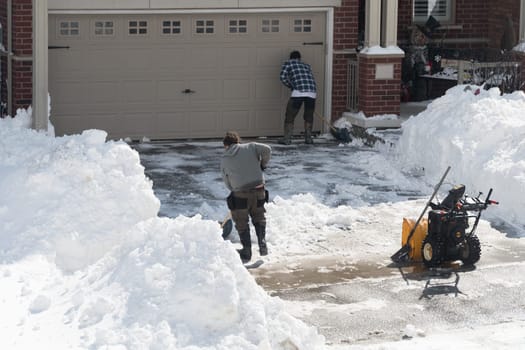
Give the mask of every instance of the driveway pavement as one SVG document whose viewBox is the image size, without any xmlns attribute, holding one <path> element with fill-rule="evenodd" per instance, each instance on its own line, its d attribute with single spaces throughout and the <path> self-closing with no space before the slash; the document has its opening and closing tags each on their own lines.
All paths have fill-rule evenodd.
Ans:
<svg viewBox="0 0 525 350">
<path fill-rule="evenodd" d="M 350 264 L 342 257 L 325 255 L 324 262 L 311 256 L 296 262 L 292 268 L 269 264 L 250 271 L 264 289 L 284 300 L 290 313 L 315 327 L 327 338 L 327 344 L 335 349 L 346 349 L 352 345 L 363 345 L 402 339 L 410 325 L 422 330 L 466 328 L 482 324 L 495 324 L 518 318 L 525 319 L 525 295 L 519 281 L 508 280 L 506 276 L 522 276 L 525 269 L 525 245 L 518 241 L 506 240 L 501 245 L 488 247 L 476 269 L 466 270 L 454 264 L 440 271 L 428 271 L 417 265 L 404 267 L 388 266 L 370 260 Z M 403 174 L 407 181 L 401 181 L 394 173 L 380 173 L 374 167 L 379 150 L 359 144 L 342 145 L 329 138 L 318 138 L 314 146 L 304 145 L 298 138 L 291 147 L 279 145 L 272 139 L 257 139 L 271 145 L 273 150 L 271 162 L 267 174 L 271 200 L 277 196 L 287 198 L 299 193 L 312 193 L 325 205 L 333 207 L 344 204 L 354 207 L 369 206 L 377 203 L 396 202 L 423 197 L 414 184 L 418 182 L 417 174 Z M 219 174 L 219 163 L 223 149 L 220 140 L 135 144 L 147 173 L 152 180 L 155 193 L 161 201 L 161 215 L 169 216 L 201 214 L 204 218 L 221 219 L 227 211 L 224 200 L 227 194 Z M 397 138 L 397 131 L 387 131 L 383 136 L 387 138 Z M 324 244 L 341 244 L 337 241 Z"/>
<path fill-rule="evenodd" d="M 378 150 L 358 142 L 344 145 L 327 135 L 317 138 L 315 145 L 305 145 L 300 138 L 295 138 L 293 146 L 284 146 L 277 143 L 275 139 L 242 140 L 244 142 L 255 141 L 269 144 L 272 148 L 272 158 L 266 173 L 267 185 L 271 199 L 277 196 L 285 198 L 302 193 L 314 193 L 325 205 L 334 206 L 345 204 L 355 206 L 374 204 L 386 201 L 398 201 L 420 195 L 419 191 L 413 189 L 409 182 L 401 185 L 388 174 L 370 173 L 370 164 Z M 217 208 L 225 209 L 225 199 L 228 193 L 220 177 L 219 168 L 223 149 L 221 140 L 197 141 L 158 142 L 138 144 L 133 146 L 139 153 L 147 175 L 153 182 L 154 191 L 161 201 L 160 216 L 194 215 L 200 214 L 207 218 L 221 218 Z M 386 132 L 386 137 L 396 137 L 396 130 Z"/>
</svg>

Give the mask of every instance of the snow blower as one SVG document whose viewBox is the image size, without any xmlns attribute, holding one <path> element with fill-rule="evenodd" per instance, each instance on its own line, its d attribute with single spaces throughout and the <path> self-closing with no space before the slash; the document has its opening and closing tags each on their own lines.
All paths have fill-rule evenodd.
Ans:
<svg viewBox="0 0 525 350">
<path fill-rule="evenodd" d="M 433 192 L 430 198 L 427 202 L 422 212 L 416 222 L 414 224 L 413 220 L 404 219 L 403 226 L 402 245 L 401 249 L 391 256 L 391 260 L 396 263 L 401 263 L 420 258 L 418 255 L 420 251 L 421 243 L 426 233 L 426 227 L 427 223 L 424 221 L 421 226 L 419 226 L 420 222 L 447 175 L 451 167 L 449 165 L 439 182 L 435 187 Z M 412 240 L 413 236 L 417 233 L 416 237 Z"/>
<path fill-rule="evenodd" d="M 499 202 L 491 200 L 492 188 L 483 202 L 480 198 L 482 194 L 481 191 L 477 197 L 468 197 L 465 193 L 465 185 L 455 185 L 442 202 L 437 204 L 433 203 L 432 200 L 443 181 L 450 168 L 449 166 L 435 190 L 422 214 L 416 222 L 410 219 L 404 218 L 402 240 L 403 248 L 391 257 L 395 263 L 411 261 L 415 262 L 422 261 L 426 267 L 436 267 L 446 262 L 461 260 L 465 266 L 473 265 L 480 259 L 481 249 L 479 240 L 475 233 L 482 211 L 487 209 L 488 205 L 497 204 Z M 431 209 L 428 214 L 428 219 L 421 219 L 429 205 Z M 471 231 L 467 232 L 471 219 L 475 219 Z"/>
</svg>

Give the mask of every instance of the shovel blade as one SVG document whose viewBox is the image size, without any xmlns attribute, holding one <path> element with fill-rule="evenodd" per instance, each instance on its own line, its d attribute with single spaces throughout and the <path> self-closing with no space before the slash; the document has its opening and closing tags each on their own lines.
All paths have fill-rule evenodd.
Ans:
<svg viewBox="0 0 525 350">
<path fill-rule="evenodd" d="M 225 239 L 229 236 L 233 228 L 233 222 L 231 218 L 230 218 L 225 221 L 225 222 L 221 224 L 222 228 L 222 238 Z"/>
<path fill-rule="evenodd" d="M 330 129 L 332 136 L 339 141 L 344 142 L 342 143 L 347 143 L 351 142 L 351 137 L 349 132 L 348 129 L 344 128 L 339 128 L 331 127 Z"/>
<path fill-rule="evenodd" d="M 352 140 L 348 129 L 346 128 L 343 128 L 339 129 L 339 139 L 345 143 L 350 143 Z"/>
<path fill-rule="evenodd" d="M 407 243 L 406 245 L 402 246 L 403 247 L 391 256 L 391 260 L 396 263 L 400 263 L 407 262 L 409 259 L 409 255 L 410 247 Z"/>
</svg>

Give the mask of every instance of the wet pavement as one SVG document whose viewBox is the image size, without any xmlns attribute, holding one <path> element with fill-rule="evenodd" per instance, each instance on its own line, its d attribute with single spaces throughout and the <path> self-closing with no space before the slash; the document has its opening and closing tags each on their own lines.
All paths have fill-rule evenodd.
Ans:
<svg viewBox="0 0 525 350">
<path fill-rule="evenodd" d="M 244 142 L 255 141 L 269 144 L 272 148 L 272 158 L 266 172 L 267 188 L 270 192 L 270 200 L 276 196 L 288 198 L 296 194 L 312 193 L 323 203 L 328 206 L 349 205 L 355 207 L 391 201 L 398 201 L 420 197 L 421 193 L 408 183 L 404 186 L 400 186 L 397 179 L 389 177 L 390 174 L 370 173 L 370 164 L 379 151 L 374 147 L 369 147 L 362 144 L 341 144 L 334 139 L 317 138 L 315 145 L 305 145 L 300 138 L 296 138 L 292 146 L 279 145 L 275 139 L 242 140 Z M 200 213 L 204 218 L 219 219 L 219 208 L 225 213 L 225 199 L 228 193 L 220 177 L 220 161 L 223 151 L 222 142 L 218 140 L 201 141 L 153 142 L 132 145 L 139 153 L 147 175 L 153 182 L 153 190 L 161 202 L 160 215 L 172 217 L 179 215 L 192 216 Z M 388 137 L 396 137 L 396 131 L 390 131 Z"/>
</svg>

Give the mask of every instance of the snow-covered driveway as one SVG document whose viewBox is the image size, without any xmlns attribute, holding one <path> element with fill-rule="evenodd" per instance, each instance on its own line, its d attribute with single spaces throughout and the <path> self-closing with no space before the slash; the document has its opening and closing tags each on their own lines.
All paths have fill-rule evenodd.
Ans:
<svg viewBox="0 0 525 350">
<path fill-rule="evenodd" d="M 316 326 L 331 347 L 345 349 L 358 346 L 367 346 L 409 338 L 427 337 L 439 332 L 525 320 L 525 296 L 522 290 L 525 271 L 525 244 L 507 228 L 494 229 L 488 221 L 482 220 L 477 231 L 482 244 L 482 258 L 475 268 L 467 270 L 455 265 L 439 274 L 425 270 L 418 264 L 401 268 L 392 265 L 389 256 L 400 248 L 402 217 L 418 217 L 425 204 L 432 186 L 438 179 L 424 179 L 416 168 L 401 171 L 389 161 L 387 144 L 372 148 L 358 144 L 340 145 L 329 139 L 318 139 L 316 145 L 309 147 L 299 142 L 291 147 L 278 146 L 274 140 L 255 140 L 271 144 L 274 154 L 266 175 L 272 201 L 267 205 L 269 254 L 262 267 L 249 270 L 266 292 L 284 299 L 288 312 L 309 324 Z M 162 202 L 161 213 L 168 216 L 199 214 L 219 221 L 226 211 L 224 201 L 227 194 L 219 178 L 218 164 L 222 150 L 220 141 L 198 143 L 144 144 L 137 146 L 147 173 L 153 180 L 155 192 Z M 235 230 L 229 238 L 234 246 L 239 246 Z M 394 140 L 397 136 L 395 130 L 381 135 Z M 453 184 L 446 181 L 442 193 Z M 259 260 L 255 247 L 253 262 Z"/>
</svg>

